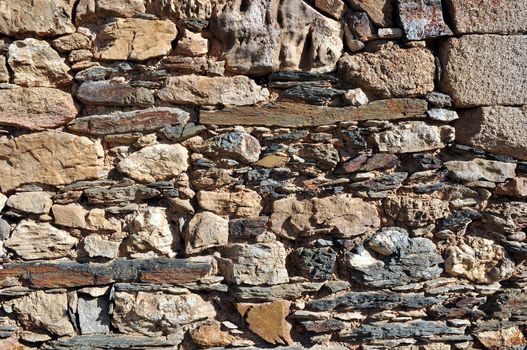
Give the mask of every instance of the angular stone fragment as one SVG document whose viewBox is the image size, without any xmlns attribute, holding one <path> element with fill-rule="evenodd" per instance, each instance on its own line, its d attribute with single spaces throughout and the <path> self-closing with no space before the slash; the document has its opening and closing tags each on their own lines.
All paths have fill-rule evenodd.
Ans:
<svg viewBox="0 0 527 350">
<path fill-rule="evenodd" d="M 251 105 L 264 101 L 269 97 L 269 91 L 261 87 L 248 77 L 240 75 L 229 77 L 210 77 L 194 75 L 184 75 L 169 78 L 165 87 L 157 92 L 158 97 L 163 101 L 177 104 L 238 106 Z"/>
<path fill-rule="evenodd" d="M 412 153 L 444 148 L 450 142 L 454 140 L 455 131 L 453 127 L 447 126 L 439 126 L 430 125 L 424 122 L 418 121 L 413 121 L 409 122 L 404 122 L 394 125 L 391 129 L 374 134 L 373 137 L 374 142 L 381 152 L 400 153 Z"/>
<path fill-rule="evenodd" d="M 57 350 L 77 350 L 86 347 L 96 349 L 116 349 L 120 347 L 123 348 L 133 350 L 152 349 L 177 347 L 181 341 L 177 339 L 168 340 L 164 337 L 139 336 L 134 334 L 134 336 L 110 333 L 110 334 L 79 335 L 71 337 L 64 337 L 50 344 Z"/>
<path fill-rule="evenodd" d="M 401 224 L 413 227 L 421 227 L 433 223 L 437 220 L 446 217 L 450 213 L 449 208 L 449 202 L 437 198 L 401 196 L 394 196 L 386 199 L 385 203 L 385 207 L 387 214 L 396 220 Z"/>
<path fill-rule="evenodd" d="M 264 75 L 273 71 L 284 70 L 302 70 L 331 71 L 340 55 L 343 48 L 342 33 L 342 25 L 338 22 L 328 18 L 321 14 L 302 0 L 296 0 L 278 1 L 274 0 L 258 1 L 235 0 L 228 3 L 219 10 L 217 16 L 211 25 L 213 31 L 224 45 L 223 53 L 226 63 L 227 71 L 239 74 Z"/>
<path fill-rule="evenodd" d="M 257 285 L 266 284 L 273 285 L 283 283 L 287 283 L 289 279 L 285 265 L 286 253 L 283 244 L 278 242 L 274 243 L 260 243 L 252 245 L 246 244 L 234 244 L 227 247 L 223 250 L 222 258 L 218 261 L 221 272 L 227 281 L 234 284 L 240 284 Z M 261 263 L 265 260 L 265 264 Z"/>
<path fill-rule="evenodd" d="M 306 282 L 302 283 L 279 284 L 272 286 L 237 286 L 229 287 L 229 292 L 232 292 L 237 299 L 246 300 L 256 300 L 254 299 L 262 300 L 287 299 L 296 300 L 307 294 L 318 292 L 322 288 L 323 284 L 321 283 L 311 283 Z"/>
<path fill-rule="evenodd" d="M 178 41 L 176 49 L 174 54 L 185 56 L 200 56 L 206 54 L 208 51 L 208 40 L 201 35 L 201 33 L 193 33 L 187 30 L 184 36 Z"/>
<path fill-rule="evenodd" d="M 398 1 L 399 17 L 403 25 L 408 40 L 419 40 L 454 34 L 445 23 L 443 17 L 441 0 L 431 0 L 425 1 L 413 0 L 407 1 Z"/>
<path fill-rule="evenodd" d="M 476 158 L 470 161 L 449 161 L 444 163 L 445 168 L 448 170 L 448 176 L 455 180 L 462 181 L 475 181 L 482 180 L 496 182 L 503 182 L 508 179 L 515 177 L 516 164 L 489 160 L 478 158 Z"/>
<path fill-rule="evenodd" d="M 474 282 L 490 284 L 499 281 L 507 279 L 511 276 L 514 270 L 514 263 L 508 257 L 504 248 L 491 240 L 483 238 L 470 236 L 466 236 L 463 241 L 458 243 L 454 246 L 447 248 L 445 263 L 445 271 L 453 276 L 463 276 Z"/>
<path fill-rule="evenodd" d="M 278 200 L 273 203 L 273 213 L 270 218 L 270 230 L 276 234 L 290 239 L 294 239 L 300 236 L 310 236 L 319 233 L 331 233 L 341 237 L 353 237 L 374 232 L 380 227 L 380 220 L 376 207 L 358 198 L 354 198 L 347 193 L 321 198 L 317 198 L 310 200 L 299 200 L 294 197 L 290 197 Z"/>
<path fill-rule="evenodd" d="M 77 111 L 73 100 L 70 94 L 57 89 L 37 87 L 35 88 L 7 89 L 4 90 L 0 89 L 0 125 L 11 126 L 33 130 L 40 130 L 59 127 L 66 124 L 75 118 Z"/>
<path fill-rule="evenodd" d="M 513 349 L 525 347 L 527 345 L 527 341 L 522 333 L 518 327 L 512 327 L 493 331 L 486 331 L 480 332 L 476 334 L 477 339 L 481 342 L 486 349 L 496 350 L 503 349 Z"/>
<path fill-rule="evenodd" d="M 465 111 L 461 113 L 461 119 L 455 124 L 456 130 L 456 140 L 461 143 L 493 153 L 501 155 L 511 156 L 523 160 L 527 160 L 527 133 L 525 133 L 527 126 L 527 106 L 519 107 L 491 106 L 493 107 L 482 107 Z"/>
<path fill-rule="evenodd" d="M 154 57 L 166 55 L 171 49 L 171 43 L 176 37 L 178 32 L 174 23 L 167 20 L 150 20 L 138 18 L 131 18 L 123 19 L 119 18 L 108 24 L 100 31 L 97 37 L 97 53 L 102 60 L 125 60 L 142 61 Z"/>
<path fill-rule="evenodd" d="M 2 2 L 2 9 L 0 12 L 0 33 L 9 36 L 36 35 L 39 36 L 52 36 L 73 33 L 75 28 L 71 21 L 72 6 L 69 1 L 63 0 L 10 0 Z"/>
<path fill-rule="evenodd" d="M 261 150 L 259 140 L 246 132 L 234 131 L 232 132 L 224 133 L 207 140 L 204 145 L 203 153 L 209 154 L 215 156 L 231 158 L 245 164 L 252 163 L 258 161 Z"/>
<path fill-rule="evenodd" d="M 339 72 L 348 83 L 360 87 L 365 91 L 384 98 L 422 96 L 434 90 L 435 64 L 434 56 L 428 49 L 419 47 L 403 49 L 391 44 L 374 53 L 365 53 L 354 55 L 344 55 L 339 61 Z"/>
<path fill-rule="evenodd" d="M 5 83 L 9 82 L 10 79 L 10 75 L 6 65 L 6 59 L 4 56 L 0 56 L 0 83 Z"/>
<path fill-rule="evenodd" d="M 229 221 L 221 217 L 210 212 L 202 212 L 194 215 L 192 219 L 189 222 L 187 230 L 184 237 L 185 241 L 185 250 L 186 254 L 190 254 L 197 253 L 203 250 L 211 247 L 227 245 L 228 243 L 229 227 Z"/>
<path fill-rule="evenodd" d="M 56 294 L 46 293 L 43 291 L 36 291 L 18 299 L 13 300 L 11 303 L 13 309 L 17 315 L 17 319 L 26 327 L 37 330 L 43 329 L 56 335 L 61 336 L 70 335 L 75 333 L 74 329 L 68 318 L 68 298 L 66 293 Z"/>
<path fill-rule="evenodd" d="M 272 302 L 259 304 L 240 303 L 236 305 L 238 311 L 246 321 L 250 330 L 271 344 L 284 344 L 291 345 L 293 341 L 290 334 L 292 327 L 290 323 L 286 319 L 290 312 L 291 301 L 277 300 Z"/>
<path fill-rule="evenodd" d="M 145 213 L 140 213 L 134 217 L 130 225 L 131 237 L 131 247 L 128 249 L 137 252 L 154 252 L 158 254 L 173 256 L 173 249 L 177 244 L 179 237 L 175 229 L 170 223 L 167 217 L 166 209 L 161 207 L 148 207 Z"/>
<path fill-rule="evenodd" d="M 153 198 L 160 197 L 161 193 L 156 189 L 142 185 L 133 185 L 129 186 L 117 186 L 109 188 L 101 188 L 99 187 L 89 188 L 83 191 L 84 196 L 85 196 L 90 204 L 120 204 L 135 201 L 142 201 Z"/>
<path fill-rule="evenodd" d="M 258 217 L 263 208 L 261 204 L 262 199 L 259 194 L 251 190 L 245 190 L 237 192 L 207 191 L 199 191 L 197 194 L 197 200 L 201 208 L 215 213 L 219 215 L 227 215 L 235 217 Z"/>
<path fill-rule="evenodd" d="M 435 108 L 428 110 L 427 113 L 430 119 L 438 121 L 447 122 L 453 121 L 458 119 L 459 117 L 457 112 L 455 111 L 438 108 Z"/>
<path fill-rule="evenodd" d="M 9 46 L 8 57 L 8 63 L 14 74 L 14 83 L 26 87 L 58 87 L 66 85 L 70 83 L 73 78 L 67 73 L 68 68 L 64 63 L 64 61 L 54 49 L 45 41 L 30 38 L 16 41 Z"/>
<path fill-rule="evenodd" d="M 42 222 L 36 222 L 26 219 L 20 222 L 14 230 L 11 236 L 5 243 L 5 247 L 11 249 L 24 260 L 51 259 L 67 257 L 72 254 L 72 250 L 78 242 L 77 238 L 72 236 L 66 231 L 61 230 L 54 227 L 48 223 Z"/>
<path fill-rule="evenodd" d="M 344 339 L 359 341 L 385 339 L 415 338 L 420 339 L 427 339 L 432 336 L 465 335 L 465 329 L 447 326 L 447 323 L 443 321 L 430 321 L 418 319 L 406 322 L 385 322 L 381 321 L 372 323 L 366 323 L 355 329 L 350 331 L 348 335 Z"/>
<path fill-rule="evenodd" d="M 127 0 L 123 1 L 103 0 L 80 0 L 76 9 L 76 21 L 77 25 L 93 22 L 97 22 L 97 17 L 103 18 L 108 17 L 132 17 L 137 14 L 143 13 L 146 10 L 144 0 Z"/>
<path fill-rule="evenodd" d="M 79 297 L 77 304 L 77 310 L 80 330 L 82 334 L 104 334 L 109 332 L 110 320 L 110 308 L 109 301 L 104 297 L 97 298 Z"/>
<path fill-rule="evenodd" d="M 34 214 L 47 214 L 51 208 L 53 203 L 51 199 L 51 195 L 45 192 L 22 192 L 13 195 L 9 197 L 6 204 L 10 207 L 27 213 Z"/>
<path fill-rule="evenodd" d="M 235 107 L 227 108 L 217 111 L 200 111 L 200 123 L 207 125 L 252 125 L 295 127 L 330 125 L 340 122 L 349 121 L 357 121 L 374 119 L 381 120 L 393 120 L 409 118 L 424 115 L 428 104 L 423 100 L 402 98 L 404 99 L 392 99 L 375 101 L 358 108 L 335 108 L 285 102 L 268 104 L 260 108 L 248 107 Z"/>
<path fill-rule="evenodd" d="M 527 74 L 527 54 L 523 48 L 527 46 L 527 35 L 513 35 L 509 36 L 495 35 L 469 35 L 458 38 L 452 38 L 447 41 L 446 46 L 442 50 L 442 59 L 443 75 L 441 83 L 443 91 L 452 96 L 455 106 L 464 108 L 476 106 L 499 105 L 518 105 L 527 104 L 527 86 L 525 78 Z"/>
<path fill-rule="evenodd" d="M 495 193 L 499 195 L 505 195 L 514 197 L 519 198 L 527 198 L 527 177 L 517 177 L 497 187 Z"/>
<path fill-rule="evenodd" d="M 61 205 L 53 205 L 52 210 L 55 224 L 62 226 L 80 228 L 86 228 L 86 218 L 87 212 L 82 206 L 78 204 L 72 203 L 73 204 Z"/>
<path fill-rule="evenodd" d="M 91 81 L 82 83 L 77 92 L 77 98 L 82 102 L 89 105 L 120 106 L 128 106 L 149 107 L 155 103 L 153 92 L 143 87 L 133 87 L 128 84 L 124 84 L 105 80 L 99 81 Z"/>
<path fill-rule="evenodd" d="M 190 335 L 192 339 L 199 347 L 204 348 L 216 347 L 229 346 L 236 339 L 227 332 L 221 330 L 219 322 L 209 322 L 211 323 L 206 323 L 191 331 Z"/>
<path fill-rule="evenodd" d="M 3 192 L 9 191 L 23 184 L 36 183 L 58 186 L 67 184 L 77 181 L 102 177 L 105 173 L 103 162 L 104 153 L 100 142 L 93 142 L 87 138 L 61 132 L 49 131 L 25 135 L 9 140 L 0 141 L 0 186 Z"/>
<path fill-rule="evenodd" d="M 83 247 L 87 254 L 91 257 L 100 257 L 104 258 L 113 259 L 117 257 L 119 253 L 120 242 L 110 241 L 112 240 L 105 239 L 100 235 L 96 234 L 92 234 L 85 237 L 83 241 Z"/>
<path fill-rule="evenodd" d="M 188 169 L 188 153 L 187 149 L 179 144 L 157 144 L 159 145 L 148 146 L 130 155 L 117 164 L 117 170 L 123 173 L 131 178 L 141 182 L 151 182 L 168 180 L 180 174 Z"/>
<path fill-rule="evenodd" d="M 336 20 L 340 20 L 342 17 L 346 9 L 345 3 L 341 0 L 315 0 L 314 5 L 318 10 L 331 17 Z"/>
<path fill-rule="evenodd" d="M 90 38 L 84 34 L 78 33 L 74 33 L 72 34 L 60 37 L 52 41 L 52 46 L 58 50 L 58 51 L 63 53 L 68 52 L 75 50 L 85 49 L 90 50 L 92 42 Z"/>
<path fill-rule="evenodd" d="M 328 247 L 322 248 L 301 248 L 297 249 L 288 256 L 288 261 L 289 271 L 296 275 L 304 277 L 314 281 L 325 281 L 331 279 L 334 272 L 336 260 L 336 252 L 332 249 Z"/>
<path fill-rule="evenodd" d="M 383 27 L 388 27 L 392 25 L 393 5 L 393 0 L 349 0 L 347 1 L 351 6 L 353 8 L 366 11 L 374 23 L 378 26 Z"/>
</svg>

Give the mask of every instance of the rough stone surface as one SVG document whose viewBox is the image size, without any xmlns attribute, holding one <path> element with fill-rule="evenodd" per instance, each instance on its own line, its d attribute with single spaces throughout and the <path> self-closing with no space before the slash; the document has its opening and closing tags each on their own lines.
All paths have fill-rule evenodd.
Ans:
<svg viewBox="0 0 527 350">
<path fill-rule="evenodd" d="M 392 16 L 393 12 L 393 0 L 349 0 L 348 2 L 351 6 L 353 8 L 362 10 L 368 13 L 374 23 L 379 26 L 383 27 L 387 27 L 393 25 L 393 20 Z"/>
<path fill-rule="evenodd" d="M 51 208 L 53 203 L 49 194 L 45 192 L 22 192 L 13 195 L 9 197 L 6 204 L 10 207 L 17 210 L 32 214 L 47 214 Z"/>
<path fill-rule="evenodd" d="M 497 182 L 503 182 L 508 179 L 515 177 L 516 164 L 488 160 L 477 158 L 470 161 L 449 161 L 444 164 L 449 173 L 449 176 L 456 180 L 463 181 L 474 181 L 483 180 Z"/>
<path fill-rule="evenodd" d="M 433 0 L 424 2 L 422 1 L 412 0 L 410 1 L 398 2 L 399 16 L 403 25 L 408 40 L 420 40 L 448 35 L 452 35 L 453 33 L 443 20 L 442 5 L 441 0 Z"/>
<path fill-rule="evenodd" d="M 244 190 L 246 191 L 234 192 L 222 192 L 202 191 L 198 192 L 197 197 L 198 202 L 201 208 L 215 213 L 219 215 L 227 215 L 237 217 L 257 217 L 263 209 L 261 203 L 262 197 L 257 193 L 250 190 Z"/>
<path fill-rule="evenodd" d="M 81 84 L 76 93 L 78 99 L 82 102 L 89 105 L 120 106 L 128 106 L 149 107 L 154 104 L 155 101 L 153 92 L 143 87 L 133 87 L 128 84 L 125 84 L 118 82 L 102 80 L 100 81 L 92 81 Z"/>
<path fill-rule="evenodd" d="M 289 310 L 292 302 L 282 300 L 278 300 L 269 303 L 257 304 L 249 304 L 245 303 L 237 304 L 237 309 L 244 319 L 250 330 L 271 344 L 285 344 L 289 345 L 293 343 L 290 333 L 292 326 L 285 318 L 289 315 Z"/>
<path fill-rule="evenodd" d="M 53 205 L 52 210 L 55 224 L 62 226 L 80 228 L 84 228 L 87 226 L 86 222 L 86 218 L 87 212 L 81 205 L 75 204 L 69 204 L 65 205 Z"/>
<path fill-rule="evenodd" d="M 374 137 L 374 141 L 381 152 L 400 153 L 411 153 L 437 149 L 445 147 L 450 142 L 454 140 L 455 129 L 449 126 L 443 126 L 439 127 L 431 125 L 418 121 L 412 122 L 404 122 L 395 126 L 390 130 L 378 133 Z"/>
<path fill-rule="evenodd" d="M 221 330 L 219 323 L 215 322 L 209 322 L 211 323 L 206 323 L 198 327 L 190 332 L 191 337 L 194 342 L 199 346 L 203 348 L 219 347 L 224 346 L 228 346 L 232 344 L 235 338 L 227 332 Z"/>
<path fill-rule="evenodd" d="M 197 253 L 205 249 L 213 247 L 227 245 L 229 238 L 229 221 L 221 217 L 210 212 L 204 212 L 200 213 L 197 213 L 190 221 L 184 237 L 186 245 L 185 246 L 185 253 L 190 254 Z"/>
<path fill-rule="evenodd" d="M 168 220 L 166 209 L 161 207 L 149 207 L 146 212 L 139 214 L 133 218 L 130 227 L 132 235 L 131 238 L 131 250 L 141 252 L 154 252 L 158 254 L 169 255 L 173 254 L 172 248 L 177 245 L 179 238 L 174 228 Z"/>
<path fill-rule="evenodd" d="M 101 236 L 97 234 L 92 234 L 85 237 L 83 241 L 83 247 L 86 252 L 88 256 L 96 258 L 99 257 L 113 259 L 117 257 L 119 253 L 120 242 L 116 242 L 105 239 Z"/>
<path fill-rule="evenodd" d="M 215 154 L 233 159 L 245 163 L 252 163 L 258 161 L 261 151 L 261 147 L 258 139 L 245 132 L 232 132 L 219 135 L 208 140 L 203 149 L 202 152 L 210 154 Z"/>
<path fill-rule="evenodd" d="M 79 319 L 79 326 L 82 334 L 104 334 L 109 332 L 110 321 L 109 312 L 109 302 L 105 297 L 97 298 L 79 297 L 77 304 L 77 308 L 80 316 Z"/>
</svg>

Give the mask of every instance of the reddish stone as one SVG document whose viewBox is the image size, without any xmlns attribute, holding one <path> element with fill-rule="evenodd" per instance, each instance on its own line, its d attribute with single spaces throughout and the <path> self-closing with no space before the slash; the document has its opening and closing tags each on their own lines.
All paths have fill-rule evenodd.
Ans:
<svg viewBox="0 0 527 350">
<path fill-rule="evenodd" d="M 351 160 L 344 164 L 343 168 L 347 173 L 351 173 L 356 171 L 362 167 L 366 162 L 369 158 L 365 155 L 363 154 Z"/>
<path fill-rule="evenodd" d="M 417 0 L 408 0 L 406 1 L 399 1 L 399 15 L 405 31 L 408 40 L 419 40 L 448 35 L 452 35 L 453 33 L 444 21 L 443 17 L 441 0 L 431 0 L 427 1 Z"/>
<path fill-rule="evenodd" d="M 527 198 L 527 177 L 517 177 L 513 179 L 508 181 L 503 184 L 499 185 L 496 189 L 495 193 L 498 195 L 505 195 L 518 198 Z"/>
</svg>

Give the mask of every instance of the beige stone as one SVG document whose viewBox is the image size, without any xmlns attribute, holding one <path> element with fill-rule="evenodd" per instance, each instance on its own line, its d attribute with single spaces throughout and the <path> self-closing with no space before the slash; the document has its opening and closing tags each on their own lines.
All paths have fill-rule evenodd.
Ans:
<svg viewBox="0 0 527 350">
<path fill-rule="evenodd" d="M 185 252 L 188 254 L 198 253 L 203 250 L 211 247 L 227 245 L 228 243 L 229 227 L 229 221 L 221 217 L 210 212 L 202 212 L 194 215 L 189 222 L 187 230 L 185 232 Z"/>
<path fill-rule="evenodd" d="M 178 104 L 207 105 L 221 105 L 232 106 L 252 105 L 266 100 L 269 96 L 269 92 L 266 88 L 262 88 L 249 78 L 245 76 L 221 77 L 210 77 L 194 75 L 182 75 L 168 78 L 166 87 L 158 91 L 157 95 L 163 101 Z"/>
<path fill-rule="evenodd" d="M 131 178 L 141 182 L 153 182 L 163 180 L 167 180 L 174 177 L 187 170 L 189 166 L 188 161 L 188 153 L 187 149 L 179 144 L 157 144 L 159 145 L 148 146 L 130 155 L 117 164 L 117 169 Z"/>
<path fill-rule="evenodd" d="M 106 170 L 103 165 L 104 152 L 100 142 L 94 142 L 85 137 L 81 137 L 66 133 L 53 131 L 25 135 L 9 140 L 0 140 L 0 188 L 5 192 L 14 189 L 23 184 L 38 183 L 59 186 L 82 180 L 99 178 L 106 174 Z"/>
<path fill-rule="evenodd" d="M 456 122 L 456 140 L 460 143 L 493 153 L 501 155 L 511 156 L 523 160 L 527 160 L 527 125 L 527 106 L 519 107 L 491 106 L 493 107 L 482 107 L 462 112 L 460 120 Z"/>
<path fill-rule="evenodd" d="M 78 228 L 86 228 L 86 216 L 88 212 L 82 206 L 78 204 L 72 203 L 73 204 L 61 205 L 53 205 L 52 210 L 55 224 L 62 226 Z"/>
<path fill-rule="evenodd" d="M 237 131 L 231 131 L 233 132 L 224 133 L 211 138 L 205 141 L 202 147 L 198 148 L 200 152 L 213 157 L 224 157 L 233 159 L 244 164 L 248 164 L 258 161 L 261 151 L 261 146 L 257 138 L 245 132 Z"/>
<path fill-rule="evenodd" d="M 290 312 L 291 302 L 284 300 L 276 300 L 271 302 L 258 304 L 242 303 L 236 305 L 238 311 L 245 320 L 250 330 L 266 341 L 271 344 L 277 344 L 290 345 L 294 342 L 291 337 L 291 332 L 292 326 L 286 319 Z"/>
<path fill-rule="evenodd" d="M 121 0 L 117 1 L 113 0 L 80 0 L 76 8 L 76 24 L 87 24 L 97 22 L 97 17 L 101 18 L 116 17 L 132 17 L 137 14 L 145 12 L 145 7 L 144 0 Z"/>
<path fill-rule="evenodd" d="M 6 202 L 7 204 L 8 197 L 1 193 L 0 194 L 0 211 L 2 211 L 5 206 Z"/>
<path fill-rule="evenodd" d="M 77 110 L 72 97 L 70 94 L 57 89 L 39 87 L 34 88 L 23 88 L 0 90 L 0 125 L 11 126 L 33 130 L 40 130 L 59 127 L 66 124 L 75 118 L 77 114 Z"/>
<path fill-rule="evenodd" d="M 450 38 L 441 50 L 442 56 L 443 75 L 441 83 L 443 91 L 449 94 L 453 99 L 454 105 L 458 107 L 466 107 L 496 105 L 516 105 L 527 104 L 527 53 L 524 49 L 527 45 L 527 35 L 513 35 L 509 36 L 497 35 L 469 35 L 458 38 Z"/>
<path fill-rule="evenodd" d="M 421 96 L 434 90 L 435 64 L 434 55 L 426 48 L 417 47 L 406 49 L 399 48 L 395 45 L 389 45 L 374 53 L 365 53 L 354 55 L 344 55 L 339 61 L 339 72 L 348 83 L 361 88 L 366 92 L 385 98 Z"/>
<path fill-rule="evenodd" d="M 88 51 L 91 47 L 92 43 L 91 39 L 87 36 L 81 33 L 75 33 L 60 37 L 52 41 L 52 45 L 60 52 L 69 52 L 75 50 L 87 49 Z"/>
<path fill-rule="evenodd" d="M 83 246 L 88 256 L 93 257 L 101 257 L 106 258 L 113 259 L 117 257 L 119 253 L 120 242 L 116 241 L 112 241 L 104 238 L 100 235 L 96 234 L 92 234 L 85 237 L 83 241 Z"/>
<path fill-rule="evenodd" d="M 517 349 L 525 347 L 527 345 L 527 341 L 520 329 L 515 326 L 508 328 L 504 328 L 496 330 L 483 331 L 476 334 L 477 339 L 481 342 L 486 349 L 494 350 L 507 349 Z"/>
<path fill-rule="evenodd" d="M 0 83 L 4 83 L 9 82 L 10 78 L 10 76 L 9 72 L 7 68 L 6 62 L 6 58 L 4 56 L 0 56 Z"/>
<path fill-rule="evenodd" d="M 393 23 L 392 15 L 393 11 L 393 0 L 348 0 L 348 2 L 352 8 L 362 10 L 368 13 L 369 16 L 376 25 L 383 27 L 390 27 Z"/>
<path fill-rule="evenodd" d="M 51 208 L 53 203 L 51 197 L 51 195 L 45 192 L 23 192 L 12 195 L 8 198 L 7 205 L 10 207 L 27 213 L 36 214 L 47 214 Z"/>
<path fill-rule="evenodd" d="M 176 231 L 169 221 L 166 208 L 160 207 L 148 207 L 145 212 L 141 212 L 134 217 L 130 223 L 131 243 L 128 250 L 134 253 L 151 252 L 157 255 L 163 255 L 174 256 L 173 249 L 176 247 L 179 240 L 179 236 Z"/>
<path fill-rule="evenodd" d="M 43 291 L 36 291 L 17 299 L 14 299 L 11 303 L 14 310 L 18 317 L 17 319 L 26 327 L 37 330 L 43 329 L 55 335 L 60 336 L 71 335 L 75 333 L 73 326 L 69 320 L 68 313 L 68 298 L 66 293 L 55 294 L 47 293 Z"/>
<path fill-rule="evenodd" d="M 331 17 L 336 20 L 340 20 L 343 16 L 346 10 L 346 6 L 342 0 L 314 0 L 314 7 L 323 13 Z"/>
<path fill-rule="evenodd" d="M 428 224 L 434 223 L 437 220 L 445 217 L 449 215 L 449 203 L 450 202 L 435 198 L 402 196 L 393 196 L 395 197 L 390 197 L 385 200 L 386 213 L 399 222 L 399 223 L 413 227 L 422 227 Z"/>
<path fill-rule="evenodd" d="M 193 341 L 201 348 L 222 347 L 231 345 L 235 339 L 234 337 L 227 332 L 220 330 L 220 324 L 216 321 L 208 322 L 199 326 L 195 329 L 190 332 L 190 335 Z"/>
<path fill-rule="evenodd" d="M 197 194 L 198 203 L 202 209 L 207 210 L 219 215 L 227 215 L 235 217 L 257 217 L 263 209 L 261 202 L 262 200 L 261 195 L 249 189 L 237 192 L 209 191 L 199 191 Z"/>
<path fill-rule="evenodd" d="M 12 233 L 11 237 L 5 242 L 5 247 L 11 249 L 24 260 L 53 259 L 67 257 L 72 255 L 72 250 L 78 242 L 78 239 L 72 236 L 67 232 L 59 229 L 47 223 L 43 222 L 38 223 L 24 218 L 16 227 Z"/>
<path fill-rule="evenodd" d="M 173 22 L 166 20 L 151 20 L 136 18 L 123 19 L 119 18 L 116 21 L 108 24 L 101 30 L 97 38 L 97 51 L 100 58 L 104 60 L 125 60 L 142 61 L 154 57 L 166 55 L 171 49 L 171 44 L 177 35 L 177 29 Z"/>
<path fill-rule="evenodd" d="M 121 224 L 118 219 L 114 218 L 106 219 L 106 210 L 99 208 L 95 208 L 90 210 L 86 219 L 86 224 L 87 222 L 88 229 L 93 230 L 110 231 L 112 232 L 121 231 Z"/>
<path fill-rule="evenodd" d="M 455 180 L 462 181 L 476 181 L 481 180 L 497 182 L 503 182 L 508 179 L 515 177 L 516 164 L 489 160 L 478 158 L 476 158 L 470 161 L 448 161 L 443 164 L 448 171 L 448 175 Z"/>
<path fill-rule="evenodd" d="M 199 33 L 195 33 L 188 31 L 186 31 L 184 36 L 178 41 L 175 52 L 176 54 L 184 56 L 200 56 L 206 54 L 208 51 L 208 40 Z"/>
<path fill-rule="evenodd" d="M 223 0 L 219 1 L 211 0 L 201 0 L 179 1 L 171 0 L 167 1 L 151 0 L 145 0 L 147 12 L 156 14 L 157 16 L 166 17 L 173 19 L 196 19 L 207 20 L 211 17 L 214 5 L 223 3 Z"/>
</svg>

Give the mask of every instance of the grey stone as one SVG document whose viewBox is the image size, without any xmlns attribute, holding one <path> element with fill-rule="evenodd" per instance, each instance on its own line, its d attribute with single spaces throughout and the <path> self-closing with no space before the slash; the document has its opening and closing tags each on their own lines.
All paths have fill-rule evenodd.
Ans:
<svg viewBox="0 0 527 350">
<path fill-rule="evenodd" d="M 161 130 L 161 133 L 169 140 L 173 142 L 180 142 L 197 135 L 207 129 L 205 126 L 192 123 L 188 123 L 188 124 L 166 127 Z"/>
<path fill-rule="evenodd" d="M 447 326 L 446 322 L 440 321 L 435 321 L 416 320 L 403 323 L 405 322 L 395 322 L 391 323 L 379 322 L 367 324 L 364 324 L 352 331 L 343 338 L 350 340 L 370 340 L 396 338 L 403 338 L 410 337 L 420 339 L 425 339 L 428 337 L 438 335 L 464 335 L 465 333 L 464 328 L 457 328 Z"/>
<path fill-rule="evenodd" d="M 81 84 L 77 91 L 77 98 L 82 102 L 88 105 L 124 106 L 131 106 L 148 107 L 155 104 L 153 92 L 143 87 L 133 87 L 127 84 L 120 83 L 106 80 L 100 81 L 89 81 Z"/>
<path fill-rule="evenodd" d="M 470 161 L 449 161 L 444 163 L 445 168 L 448 170 L 448 176 L 455 180 L 462 181 L 474 181 L 483 180 L 495 182 L 503 182 L 508 179 L 515 177 L 516 164 L 489 160 L 478 158 L 476 158 Z"/>
<path fill-rule="evenodd" d="M 95 298 L 79 297 L 77 304 L 77 309 L 79 325 L 81 334 L 105 334 L 109 332 L 110 321 L 109 308 L 109 301 L 104 297 Z"/>
<path fill-rule="evenodd" d="M 443 17 L 441 0 L 430 0 L 426 1 L 414 0 L 408 0 L 404 1 L 398 1 L 399 17 L 402 23 L 408 40 L 420 40 L 453 34 L 450 29 L 444 21 Z"/>
<path fill-rule="evenodd" d="M 292 252 L 288 257 L 288 261 L 289 271 L 294 275 L 304 277 L 316 282 L 329 280 L 332 276 L 334 272 L 337 253 L 332 249 L 328 247 L 324 248 L 299 248 Z"/>
<path fill-rule="evenodd" d="M 107 335 L 80 335 L 68 338 L 62 338 L 51 343 L 52 348 L 56 350 L 93 350 L 97 349 L 112 350 L 119 348 L 130 350 L 159 349 L 172 349 L 179 344 L 179 341 L 173 340 L 168 340 L 164 337 L 157 338 L 148 336 L 127 335 L 115 334 L 109 334 Z"/>
<path fill-rule="evenodd" d="M 119 186 L 108 188 L 97 187 L 85 189 L 83 192 L 90 204 L 117 204 L 145 200 L 161 196 L 161 192 L 153 188 L 142 185 L 132 185 L 130 186 Z"/>
<path fill-rule="evenodd" d="M 231 293 L 237 298 L 243 300 L 250 300 L 254 299 L 258 300 L 287 299 L 294 300 L 300 298 L 304 295 L 318 292 L 322 287 L 322 283 L 313 283 L 307 282 L 305 283 L 297 283 L 281 284 L 273 286 L 236 286 L 229 288 L 229 293 Z"/>
<path fill-rule="evenodd" d="M 234 131 L 233 132 L 225 133 L 214 137 L 206 141 L 202 151 L 206 154 L 217 155 L 217 156 L 228 157 L 246 164 L 255 162 L 259 159 L 261 148 L 259 140 L 246 132 Z"/>
<path fill-rule="evenodd" d="M 432 108 L 427 111 L 427 113 L 430 119 L 438 121 L 446 122 L 450 122 L 459 119 L 458 113 L 455 111 L 445 109 L 437 108 Z"/>
<path fill-rule="evenodd" d="M 438 92 L 430 92 L 432 93 L 428 93 L 425 97 L 428 103 L 429 102 L 433 107 L 440 108 L 447 108 L 452 106 L 452 99 L 449 95 Z"/>
</svg>

